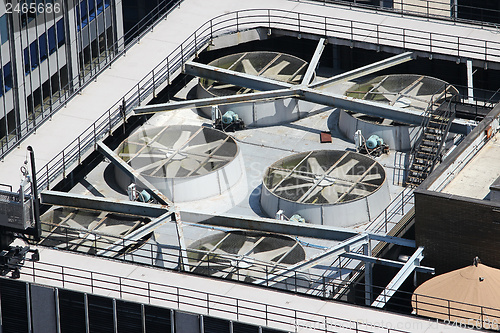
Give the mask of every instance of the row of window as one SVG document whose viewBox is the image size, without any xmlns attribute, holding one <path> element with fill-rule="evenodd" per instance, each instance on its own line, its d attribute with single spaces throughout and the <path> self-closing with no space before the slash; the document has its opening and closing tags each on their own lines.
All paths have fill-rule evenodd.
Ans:
<svg viewBox="0 0 500 333">
<path fill-rule="evenodd" d="M 48 29 L 47 33 L 43 33 L 40 37 L 24 49 L 24 57 L 25 73 L 26 75 L 39 66 L 40 63 L 47 59 L 49 55 L 53 54 L 57 48 L 62 46 L 65 42 L 65 32 L 63 19 L 61 19 L 55 25 Z"/>
<path fill-rule="evenodd" d="M 82 0 L 76 9 L 77 15 L 77 25 L 78 31 L 85 26 L 90 22 L 96 18 L 101 12 L 110 5 L 110 0 Z"/>
<path fill-rule="evenodd" d="M 6 92 L 12 89 L 13 84 L 12 75 L 12 71 L 11 62 L 10 62 L 1 68 L 0 69 L 0 96 L 3 96 L 4 90 Z"/>
</svg>

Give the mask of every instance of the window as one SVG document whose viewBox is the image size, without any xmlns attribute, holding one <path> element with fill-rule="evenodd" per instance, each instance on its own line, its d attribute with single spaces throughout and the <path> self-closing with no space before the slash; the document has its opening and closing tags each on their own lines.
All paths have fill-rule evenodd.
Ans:
<svg viewBox="0 0 500 333">
<path fill-rule="evenodd" d="M 47 44 L 47 37 L 46 33 L 43 33 L 39 38 L 39 45 L 40 57 L 40 61 L 42 62 L 47 59 L 48 55 Z"/>
<path fill-rule="evenodd" d="M 76 6 L 77 16 L 77 22 L 78 32 L 82 28 L 86 26 L 88 23 L 96 18 L 96 16 L 102 12 L 105 7 L 106 9 L 110 4 L 110 0 L 83 0 Z M 103 6 L 104 3 L 104 7 Z"/>
<path fill-rule="evenodd" d="M 48 29 L 48 36 L 49 50 L 49 54 L 53 54 L 56 50 L 57 48 L 56 43 L 56 39 L 55 26 L 52 26 L 52 27 Z"/>
<path fill-rule="evenodd" d="M 38 42 L 36 39 L 35 41 L 31 43 L 29 48 L 30 50 L 31 68 L 31 70 L 33 70 L 38 67 L 39 63 L 38 56 Z"/>
<path fill-rule="evenodd" d="M 29 49 L 28 47 L 24 49 L 24 61 L 25 73 L 27 76 L 31 70 L 30 62 L 29 57 Z"/>
<path fill-rule="evenodd" d="M 58 21 L 56 25 L 57 25 L 57 35 L 58 47 L 60 47 L 65 44 L 65 32 L 63 19 L 62 19 Z"/>
<path fill-rule="evenodd" d="M 0 17 L 0 44 L 4 44 L 9 38 L 7 24 L 7 18 L 6 14 L 5 14 Z"/>
<path fill-rule="evenodd" d="M 3 68 L 3 74 L 5 89 L 5 91 L 7 91 L 11 90 L 13 86 L 12 73 L 11 62 L 8 62 Z"/>
</svg>

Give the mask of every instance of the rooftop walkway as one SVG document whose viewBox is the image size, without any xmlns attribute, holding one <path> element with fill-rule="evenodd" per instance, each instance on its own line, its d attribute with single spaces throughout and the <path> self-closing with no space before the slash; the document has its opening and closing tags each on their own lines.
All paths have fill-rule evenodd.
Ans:
<svg viewBox="0 0 500 333">
<path fill-rule="evenodd" d="M 451 325 L 439 324 L 434 320 L 402 315 L 334 301 L 330 301 L 236 283 L 165 270 L 140 266 L 45 248 L 40 248 L 41 262 L 28 262 L 21 270 L 21 280 L 40 284 L 133 301 L 202 314 L 293 332 L 358 332 L 383 332 L 387 333 L 406 332 L 441 332 L 446 331 L 461 332 L 467 329 Z"/>
</svg>

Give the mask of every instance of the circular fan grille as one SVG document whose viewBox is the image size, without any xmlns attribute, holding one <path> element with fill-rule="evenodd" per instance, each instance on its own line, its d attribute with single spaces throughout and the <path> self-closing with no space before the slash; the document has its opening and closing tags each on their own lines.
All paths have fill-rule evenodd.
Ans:
<svg viewBox="0 0 500 333">
<path fill-rule="evenodd" d="M 357 153 L 345 151 L 325 151 L 315 151 L 297 154 L 287 157 L 273 164 L 266 172 L 264 179 L 264 184 L 270 192 L 284 199 L 300 203 L 313 204 L 336 204 L 355 200 L 367 196 L 378 189 L 385 180 L 385 171 L 379 163 L 368 157 Z"/>
<path fill-rule="evenodd" d="M 366 82 L 354 85 L 346 93 L 347 96 L 366 100 L 371 100 L 403 108 L 410 108 L 416 110 L 425 111 L 431 108 L 437 108 L 441 103 L 458 95 L 457 89 L 453 86 L 439 79 L 431 77 L 419 75 L 398 74 L 393 75 L 380 76 Z M 352 113 L 354 117 L 368 121 L 385 125 L 401 125 L 389 119 L 385 119 L 366 115 L 361 113 Z"/>
<path fill-rule="evenodd" d="M 297 241 L 289 237 L 262 233 L 255 233 L 238 231 L 220 233 L 206 237 L 192 243 L 189 247 L 188 253 L 193 272 L 226 278 L 243 280 L 249 282 L 266 277 L 266 274 L 270 274 L 289 265 L 305 260 L 305 251 Z"/>
<path fill-rule="evenodd" d="M 172 178 L 197 176 L 207 174 L 222 167 L 234 159 L 238 151 L 236 143 L 231 137 L 220 131 L 211 128 L 191 126 L 166 126 L 140 130 L 132 135 L 118 147 L 118 155 L 134 169 L 144 175 L 155 177 Z"/>
<path fill-rule="evenodd" d="M 247 52 L 243 53 L 233 54 L 211 61 L 210 65 L 239 72 L 268 78 L 293 84 L 300 83 L 307 68 L 307 62 L 291 55 L 275 52 Z M 206 79 L 200 79 L 201 86 L 214 95 L 221 96 L 252 92 L 253 90 Z"/>
</svg>

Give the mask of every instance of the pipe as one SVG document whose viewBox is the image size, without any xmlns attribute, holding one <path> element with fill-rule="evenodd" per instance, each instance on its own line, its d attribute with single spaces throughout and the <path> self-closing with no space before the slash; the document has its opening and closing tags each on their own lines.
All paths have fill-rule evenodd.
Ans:
<svg viewBox="0 0 500 333">
<path fill-rule="evenodd" d="M 30 159 L 32 179 L 32 189 L 33 205 L 35 224 L 35 240 L 39 242 L 41 234 L 40 211 L 39 206 L 40 204 L 38 196 L 38 192 L 37 185 L 36 175 L 35 158 L 33 149 L 30 145 L 27 148 L 30 154 Z"/>
</svg>

